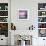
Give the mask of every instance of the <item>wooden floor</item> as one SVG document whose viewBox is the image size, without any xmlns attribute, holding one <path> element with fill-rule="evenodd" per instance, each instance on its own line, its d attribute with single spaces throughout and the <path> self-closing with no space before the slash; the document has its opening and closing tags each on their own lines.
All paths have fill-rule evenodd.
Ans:
<svg viewBox="0 0 46 46">
<path fill-rule="evenodd" d="M 0 45 L 1 46 L 9 46 L 7 45 Z"/>
</svg>

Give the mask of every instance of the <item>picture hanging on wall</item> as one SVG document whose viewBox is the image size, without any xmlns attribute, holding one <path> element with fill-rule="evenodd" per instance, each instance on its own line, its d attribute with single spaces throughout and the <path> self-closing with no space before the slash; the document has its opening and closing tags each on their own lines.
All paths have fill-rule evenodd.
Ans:
<svg viewBox="0 0 46 46">
<path fill-rule="evenodd" d="M 19 9 L 18 12 L 18 18 L 21 19 L 28 19 L 28 10 L 26 9 Z"/>
</svg>

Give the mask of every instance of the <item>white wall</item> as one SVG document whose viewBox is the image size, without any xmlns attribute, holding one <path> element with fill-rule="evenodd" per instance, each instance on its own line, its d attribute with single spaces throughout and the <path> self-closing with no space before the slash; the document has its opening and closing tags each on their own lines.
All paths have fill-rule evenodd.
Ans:
<svg viewBox="0 0 46 46">
<path fill-rule="evenodd" d="M 19 30 L 23 30 L 23 33 L 25 31 L 26 34 L 26 31 L 25 30 L 29 28 L 29 26 L 31 26 L 33 24 L 35 26 L 35 31 L 36 33 L 34 34 L 33 32 L 34 35 L 37 36 L 37 32 L 39 32 L 37 31 L 37 9 L 38 7 L 37 6 L 38 4 L 37 4 L 37 0 L 11 0 L 11 22 L 13 22 L 16 26 L 17 30 L 16 30 L 17 32 L 21 32 Z M 17 15 L 18 9 L 28 9 L 29 10 L 29 20 L 18 20 L 18 15 Z M 34 44 L 35 42 L 33 43 Z M 36 35 L 35 34 L 36 34 Z M 33 40 L 34 41 L 34 40 Z M 37 43 L 36 44 L 37 44 Z"/>
<path fill-rule="evenodd" d="M 23 30 L 23 31 L 27 29 L 29 29 L 27 28 L 33 24 L 35 26 L 35 30 L 33 30 L 37 33 L 36 34 L 32 33 L 35 34 L 32 36 L 38 36 L 38 29 L 37 31 L 38 23 L 38 17 L 37 19 L 38 15 L 38 3 L 45 3 L 46 1 L 46 0 L 11 0 L 11 22 L 15 24 L 17 29 L 16 32 L 18 30 L 19 33 L 19 30 Z M 18 16 L 17 12 L 18 14 L 18 9 L 28 9 L 29 11 L 29 20 L 18 20 Z M 38 42 L 39 43 L 42 43 L 43 41 L 41 39 L 43 38 L 37 38 L 38 37 L 35 38 L 33 38 L 33 46 L 38 46 Z M 36 38 L 38 39 L 36 41 Z M 41 42 L 39 41 L 41 40 L 42 41 Z M 39 44 L 39 46 L 40 46 L 40 45 Z"/>
<path fill-rule="evenodd" d="M 37 12 L 37 2 L 34 1 L 31 1 L 31 0 L 29 1 L 29 0 L 13 0 L 11 1 L 11 15 L 12 16 L 11 19 L 12 21 L 11 22 L 13 22 L 16 25 L 17 30 L 25 30 L 29 28 L 29 26 L 31 26 L 34 23 L 36 22 L 37 23 L 36 21 L 37 21 L 37 16 L 36 17 L 37 13 L 36 12 Z M 29 20 L 18 20 L 18 9 L 28 9 L 29 10 Z M 33 6 L 32 4 L 34 4 Z M 36 20 L 36 21 L 35 20 Z M 34 24 L 35 25 L 35 24 Z"/>
<path fill-rule="evenodd" d="M 13 22 L 16 26 L 17 30 L 16 31 L 18 30 L 19 33 L 19 30 L 24 30 L 29 29 L 27 28 L 33 24 L 35 26 L 35 30 L 33 30 L 37 33 L 34 34 L 33 32 L 34 35 L 32 36 L 38 36 L 38 32 L 37 27 L 38 27 L 38 23 L 37 18 L 38 20 L 37 16 L 38 18 L 38 3 L 46 3 L 46 0 L 11 0 L 11 22 Z M 18 9 L 28 9 L 29 11 L 29 20 L 18 20 Z M 32 42 L 33 46 L 45 46 L 44 45 L 44 43 L 43 38 L 41 38 L 35 37 L 37 38 L 33 38 L 33 44 Z M 41 42 L 43 44 L 41 45 L 40 45 Z M 38 43 L 39 43 L 39 44 L 38 44 Z"/>
</svg>

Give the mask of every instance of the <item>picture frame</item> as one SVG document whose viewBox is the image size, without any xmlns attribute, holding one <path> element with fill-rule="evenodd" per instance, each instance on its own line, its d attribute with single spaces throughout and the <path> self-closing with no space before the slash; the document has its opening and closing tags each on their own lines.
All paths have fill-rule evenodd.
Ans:
<svg viewBox="0 0 46 46">
<path fill-rule="evenodd" d="M 18 20 L 29 20 L 29 9 L 18 9 L 18 13 L 17 11 L 18 15 Z"/>
</svg>

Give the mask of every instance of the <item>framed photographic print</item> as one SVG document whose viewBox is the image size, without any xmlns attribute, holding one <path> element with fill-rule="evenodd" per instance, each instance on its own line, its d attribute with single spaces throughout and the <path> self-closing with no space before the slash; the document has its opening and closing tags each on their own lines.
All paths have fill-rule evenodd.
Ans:
<svg viewBox="0 0 46 46">
<path fill-rule="evenodd" d="M 27 9 L 18 9 L 18 19 L 21 20 L 25 20 L 29 19 L 29 10 Z"/>
</svg>

